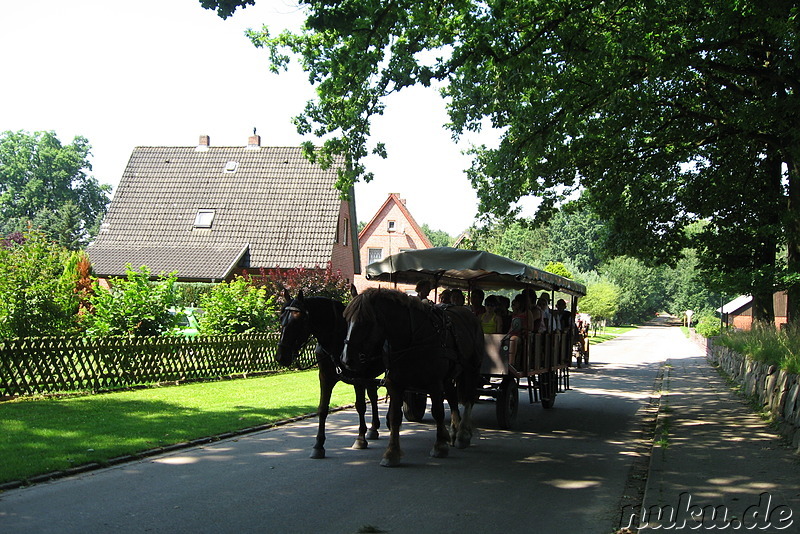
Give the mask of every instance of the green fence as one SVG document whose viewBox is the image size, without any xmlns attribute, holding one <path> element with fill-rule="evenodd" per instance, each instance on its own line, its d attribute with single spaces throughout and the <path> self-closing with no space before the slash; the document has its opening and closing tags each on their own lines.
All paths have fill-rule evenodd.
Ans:
<svg viewBox="0 0 800 534">
<path fill-rule="evenodd" d="M 0 342 L 0 396 L 11 396 L 80 391 L 101 391 L 162 382 L 221 377 L 233 375 L 276 371 L 282 368 L 275 362 L 279 333 L 220 336 L 125 338 L 26 338 Z M 299 368 L 315 365 L 314 344 L 308 343 L 295 363 Z"/>
</svg>

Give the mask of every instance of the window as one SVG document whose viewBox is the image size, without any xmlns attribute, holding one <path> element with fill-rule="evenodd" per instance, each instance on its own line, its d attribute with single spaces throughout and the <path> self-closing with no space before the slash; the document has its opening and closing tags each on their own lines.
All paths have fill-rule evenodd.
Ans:
<svg viewBox="0 0 800 534">
<path fill-rule="evenodd" d="M 371 263 L 382 260 L 382 248 L 368 248 L 368 263 Z"/>
<path fill-rule="evenodd" d="M 348 246 L 349 226 L 349 220 L 348 218 L 344 218 L 343 223 L 343 232 L 342 239 L 341 241 L 344 246 Z"/>
<path fill-rule="evenodd" d="M 211 229 L 215 213 L 215 210 L 211 209 L 198 209 L 194 223 L 194 228 L 199 229 Z"/>
<path fill-rule="evenodd" d="M 396 221 L 394 221 L 390 220 L 389 222 L 388 220 L 388 226 L 387 228 L 388 232 L 395 232 L 396 230 Z"/>
<path fill-rule="evenodd" d="M 228 161 L 225 166 L 224 171 L 226 173 L 233 173 L 237 170 L 238 166 L 238 162 L 234 161 Z"/>
</svg>

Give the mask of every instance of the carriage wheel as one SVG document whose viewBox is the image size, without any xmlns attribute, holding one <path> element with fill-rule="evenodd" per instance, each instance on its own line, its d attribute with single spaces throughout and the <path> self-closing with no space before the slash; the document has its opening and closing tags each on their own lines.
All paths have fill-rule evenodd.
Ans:
<svg viewBox="0 0 800 534">
<path fill-rule="evenodd" d="M 418 422 L 422 421 L 425 415 L 427 406 L 427 394 L 416 392 L 404 392 L 403 409 L 402 407 L 403 413 L 407 421 L 414 422 Z"/>
<path fill-rule="evenodd" d="M 511 429 L 515 422 L 518 411 L 519 400 L 518 385 L 516 379 L 510 376 L 506 376 L 500 385 L 497 398 L 496 411 L 499 428 L 506 430 Z"/>
<path fill-rule="evenodd" d="M 546 409 L 552 408 L 557 394 L 557 375 L 553 370 L 539 375 L 539 387 L 542 407 Z"/>
</svg>

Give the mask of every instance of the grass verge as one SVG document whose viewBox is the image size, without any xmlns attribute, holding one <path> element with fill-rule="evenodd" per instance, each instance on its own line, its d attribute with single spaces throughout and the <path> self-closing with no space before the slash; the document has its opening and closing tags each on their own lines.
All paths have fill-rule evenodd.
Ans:
<svg viewBox="0 0 800 534">
<path fill-rule="evenodd" d="M 316 370 L 254 378 L 209 382 L 77 397 L 55 398 L 27 398 L 0 403 L 0 483 L 17 480 L 95 462 L 102 464 L 111 458 L 296 417 L 317 411 L 319 388 Z M 340 406 L 354 403 L 353 389 L 340 382 L 334 389 L 331 406 Z"/>
<path fill-rule="evenodd" d="M 607 327 L 595 335 L 590 335 L 589 340 L 590 344 L 596 344 L 613 339 L 621 335 L 631 331 L 637 328 L 637 326 L 631 325 L 622 325 L 624 326 Z"/>
</svg>

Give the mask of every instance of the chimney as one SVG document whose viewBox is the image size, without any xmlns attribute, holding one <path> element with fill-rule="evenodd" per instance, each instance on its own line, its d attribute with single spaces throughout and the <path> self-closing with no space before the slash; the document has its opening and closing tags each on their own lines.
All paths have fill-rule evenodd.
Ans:
<svg viewBox="0 0 800 534">
<path fill-rule="evenodd" d="M 210 136 L 208 135 L 201 135 L 199 138 L 199 142 L 196 148 L 196 151 L 206 151 L 209 149 L 210 143 Z"/>
<path fill-rule="evenodd" d="M 256 132 L 256 128 L 253 128 L 253 135 L 248 137 L 248 142 L 247 149 L 260 149 L 261 145 L 261 138 Z"/>
</svg>

